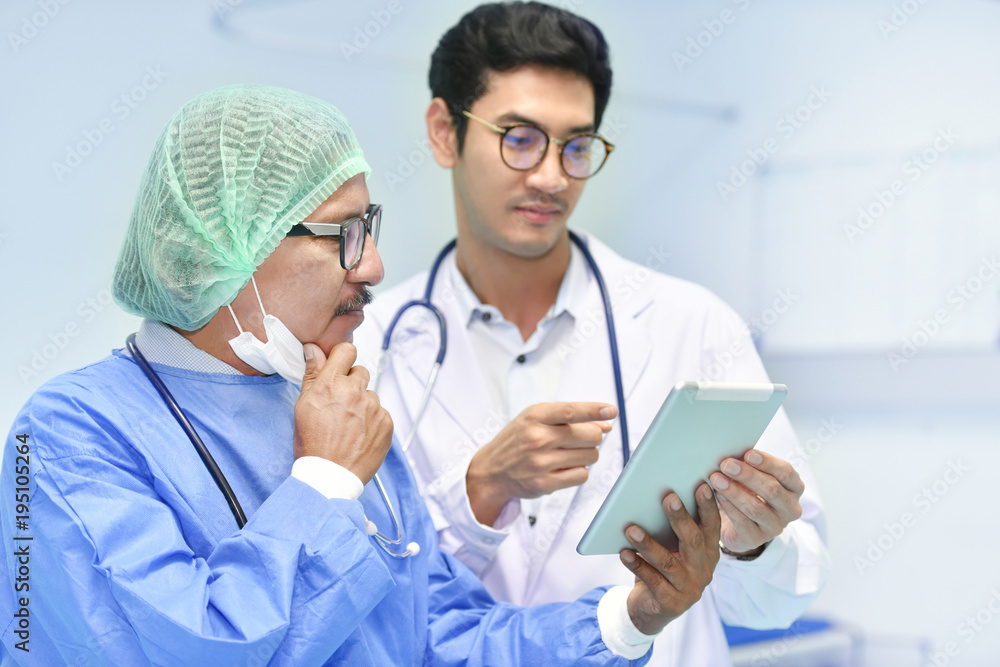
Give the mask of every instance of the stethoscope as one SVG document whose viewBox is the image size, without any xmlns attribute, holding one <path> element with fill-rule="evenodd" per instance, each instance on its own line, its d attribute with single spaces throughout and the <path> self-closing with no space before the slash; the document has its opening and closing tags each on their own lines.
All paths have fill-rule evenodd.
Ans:
<svg viewBox="0 0 1000 667">
<path fill-rule="evenodd" d="M 447 349 L 447 330 L 445 318 L 441 312 L 430 300 L 439 268 L 443 261 L 456 245 L 456 240 L 451 240 L 440 252 L 432 264 L 422 298 L 409 301 L 399 309 L 391 321 L 385 333 L 377 366 L 373 390 L 377 392 L 380 381 L 387 364 L 392 334 L 397 324 L 406 311 L 415 307 L 421 307 L 430 311 L 437 320 L 440 336 L 437 356 L 428 375 L 428 379 L 409 432 L 402 444 L 403 452 L 407 450 L 417 431 L 417 427 L 425 411 Z M 606 321 L 619 415 L 623 461 L 627 463 L 630 456 L 626 411 L 618 348 L 613 315 L 613 309 L 602 273 L 586 244 L 577 234 L 569 230 L 569 237 L 582 253 L 596 280 L 602 299 Z"/>
<path fill-rule="evenodd" d="M 226 477 L 171 393 L 136 345 L 134 332 L 126 341 L 127 349 L 159 394 L 173 416 L 189 439 L 226 500 L 241 530 L 247 521 L 241 506 Z M 411 443 L 426 407 L 447 349 L 446 324 L 441 312 L 430 300 L 437 274 L 443 260 L 456 246 L 454 239 L 444 247 L 435 260 L 430 271 L 423 298 L 405 303 L 396 314 L 385 334 L 374 386 L 376 392 L 388 357 L 388 350 L 394 328 L 404 313 L 412 307 L 426 307 L 437 319 L 440 331 L 439 350 L 431 371 L 409 434 L 402 444 L 404 454 Z M 582 240 L 574 232 L 569 231 L 570 238 L 581 251 L 596 279 L 603 302 L 610 346 L 620 424 L 623 460 L 627 463 L 630 455 L 624 395 L 612 308 L 603 277 L 591 253 Z M 380 532 L 372 521 L 366 519 L 366 531 L 386 553 L 395 558 L 404 558 L 419 554 L 420 548 L 416 542 L 409 542 L 404 551 L 397 551 L 397 547 L 402 544 L 403 533 L 400 519 L 377 473 L 373 478 L 392 519 L 397 537 L 391 538 Z"/>
<path fill-rule="evenodd" d="M 161 397 L 171 413 L 186 434 L 226 500 L 240 529 L 244 527 L 247 521 L 239 502 L 228 481 L 188 418 L 184 414 L 176 400 L 135 343 L 135 333 L 127 337 L 126 346 L 131 356 L 135 360 Z M 403 535 L 400 519 L 377 473 L 374 480 L 395 526 L 397 538 L 392 539 L 378 531 L 374 523 L 366 518 L 366 531 L 387 554 L 396 558 L 403 558 L 419 554 L 420 548 L 416 542 L 410 542 L 403 551 L 397 551 L 396 547 L 401 544 Z"/>
</svg>

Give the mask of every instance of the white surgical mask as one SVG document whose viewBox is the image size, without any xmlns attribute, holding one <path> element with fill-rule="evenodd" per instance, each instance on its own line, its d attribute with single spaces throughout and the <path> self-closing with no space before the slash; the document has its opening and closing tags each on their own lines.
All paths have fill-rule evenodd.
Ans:
<svg viewBox="0 0 1000 667">
<path fill-rule="evenodd" d="M 243 330 L 230 305 L 227 305 L 240 334 L 228 342 L 236 355 L 243 361 L 256 370 L 267 375 L 276 373 L 297 386 L 301 386 L 306 366 L 302 344 L 277 317 L 266 313 L 264 308 L 254 278 L 250 277 L 263 315 L 263 324 L 267 338 L 266 343 L 260 341 L 252 332 Z"/>
</svg>

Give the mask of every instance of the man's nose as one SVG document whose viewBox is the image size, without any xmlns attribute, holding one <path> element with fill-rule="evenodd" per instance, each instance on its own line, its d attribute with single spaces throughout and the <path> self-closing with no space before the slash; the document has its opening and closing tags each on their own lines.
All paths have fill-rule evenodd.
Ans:
<svg viewBox="0 0 1000 667">
<path fill-rule="evenodd" d="M 529 186 L 550 194 L 556 193 L 566 189 L 569 184 L 569 177 L 562 168 L 560 150 L 560 146 L 554 141 L 550 141 L 542 161 L 533 169 L 529 172 L 527 182 Z"/>
<path fill-rule="evenodd" d="M 358 264 L 348 272 L 352 282 L 363 283 L 372 286 L 378 285 L 384 278 L 384 267 L 374 241 L 369 233 L 366 239 L 361 258 Z"/>
</svg>

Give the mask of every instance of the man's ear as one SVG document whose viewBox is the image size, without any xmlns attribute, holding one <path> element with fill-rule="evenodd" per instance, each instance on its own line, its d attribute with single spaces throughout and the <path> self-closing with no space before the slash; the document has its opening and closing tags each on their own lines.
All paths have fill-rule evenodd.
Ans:
<svg viewBox="0 0 1000 667">
<path fill-rule="evenodd" d="M 426 123 L 430 147 L 436 161 L 442 168 L 453 168 L 458 160 L 458 152 L 456 131 L 452 123 L 451 115 L 444 100 L 439 97 L 432 100 L 426 112 Z"/>
</svg>

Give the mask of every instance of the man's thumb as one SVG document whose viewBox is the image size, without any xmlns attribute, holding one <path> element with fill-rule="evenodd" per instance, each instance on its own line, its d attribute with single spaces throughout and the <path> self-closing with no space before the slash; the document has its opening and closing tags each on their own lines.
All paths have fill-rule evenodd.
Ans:
<svg viewBox="0 0 1000 667">
<path fill-rule="evenodd" d="M 302 384 L 302 392 L 307 391 L 316 380 L 326 363 L 326 358 L 321 348 L 313 343 L 306 343 L 303 347 L 303 352 L 306 363 L 306 367 Z"/>
</svg>

